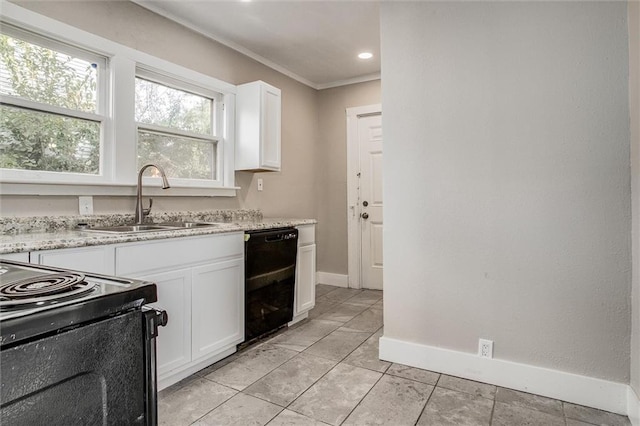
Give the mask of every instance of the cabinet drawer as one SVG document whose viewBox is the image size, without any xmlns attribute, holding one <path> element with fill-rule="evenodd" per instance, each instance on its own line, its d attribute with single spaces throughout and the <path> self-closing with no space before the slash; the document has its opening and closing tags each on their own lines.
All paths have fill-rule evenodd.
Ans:
<svg viewBox="0 0 640 426">
<path fill-rule="evenodd" d="M 14 253 L 0 254 L 0 259 L 19 261 L 27 263 L 29 262 L 29 252 L 22 252 L 18 253 Z"/>
<path fill-rule="evenodd" d="M 79 271 L 109 275 L 114 275 L 114 267 L 113 246 L 97 246 L 61 249 L 32 252 L 30 257 L 31 263 Z"/>
<path fill-rule="evenodd" d="M 304 225 L 296 227 L 299 231 L 298 240 L 298 245 L 302 245 L 313 244 L 315 241 L 315 225 Z"/>
<path fill-rule="evenodd" d="M 148 241 L 120 246 L 116 248 L 116 274 L 124 276 L 142 273 L 147 271 L 172 269 L 205 262 L 221 258 L 237 256 L 243 256 L 244 252 L 243 232 L 210 236 L 185 238 L 179 238 L 157 241 Z"/>
</svg>

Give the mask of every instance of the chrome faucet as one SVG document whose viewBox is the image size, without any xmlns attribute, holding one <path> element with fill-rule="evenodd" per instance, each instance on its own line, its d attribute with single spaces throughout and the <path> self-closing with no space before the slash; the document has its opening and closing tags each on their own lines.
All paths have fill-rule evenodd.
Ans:
<svg viewBox="0 0 640 426">
<path fill-rule="evenodd" d="M 147 209 L 143 208 L 142 199 L 142 176 L 145 170 L 150 167 L 155 167 L 159 172 L 161 176 L 163 183 L 162 188 L 165 189 L 170 188 L 170 185 L 163 169 L 159 166 L 154 164 L 149 163 L 142 166 L 138 173 L 137 188 L 137 196 L 135 216 L 135 223 L 139 225 L 143 224 L 145 217 L 150 213 L 153 201 L 150 197 L 149 202 L 149 206 Z"/>
</svg>

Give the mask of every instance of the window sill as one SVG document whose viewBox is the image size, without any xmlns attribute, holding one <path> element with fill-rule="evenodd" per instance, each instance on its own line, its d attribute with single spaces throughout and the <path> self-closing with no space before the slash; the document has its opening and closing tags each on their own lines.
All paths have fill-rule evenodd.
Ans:
<svg viewBox="0 0 640 426">
<path fill-rule="evenodd" d="M 92 184 L 54 184 L 32 183 L 8 182 L 0 182 L 0 195 L 21 195 L 64 196 L 82 196 L 86 195 L 95 196 L 136 196 L 136 185 L 126 184 L 104 184 L 100 185 Z M 198 188 L 200 187 L 175 186 L 164 190 L 158 186 L 154 186 L 145 184 L 143 190 L 144 196 L 175 196 L 234 197 L 239 187 Z"/>
</svg>

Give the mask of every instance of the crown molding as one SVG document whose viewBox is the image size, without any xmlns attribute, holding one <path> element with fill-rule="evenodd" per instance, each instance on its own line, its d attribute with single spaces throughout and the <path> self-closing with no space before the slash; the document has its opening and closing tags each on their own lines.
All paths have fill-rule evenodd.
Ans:
<svg viewBox="0 0 640 426">
<path fill-rule="evenodd" d="M 134 3 L 152 12 L 179 24 L 212 40 L 217 42 L 238 52 L 292 79 L 316 90 L 320 90 L 352 84 L 380 79 L 380 73 L 371 74 L 333 82 L 318 84 L 311 81 L 272 61 L 236 43 L 202 28 L 190 22 L 160 8 L 149 1 L 141 0 L 130 0 Z"/>
</svg>

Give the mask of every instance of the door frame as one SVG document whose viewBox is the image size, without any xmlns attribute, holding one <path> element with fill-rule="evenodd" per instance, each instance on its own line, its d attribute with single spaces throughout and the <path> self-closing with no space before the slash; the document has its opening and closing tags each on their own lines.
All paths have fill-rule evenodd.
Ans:
<svg viewBox="0 0 640 426">
<path fill-rule="evenodd" d="M 360 223 L 359 217 L 360 213 L 359 198 L 358 190 L 359 184 L 359 178 L 358 174 L 360 169 L 359 152 L 358 127 L 358 122 L 359 118 L 369 116 L 382 114 L 382 109 L 381 104 L 374 104 L 365 106 L 346 108 L 347 130 L 347 214 L 348 236 L 348 287 L 358 289 L 362 288 L 361 276 L 361 246 Z"/>
</svg>

